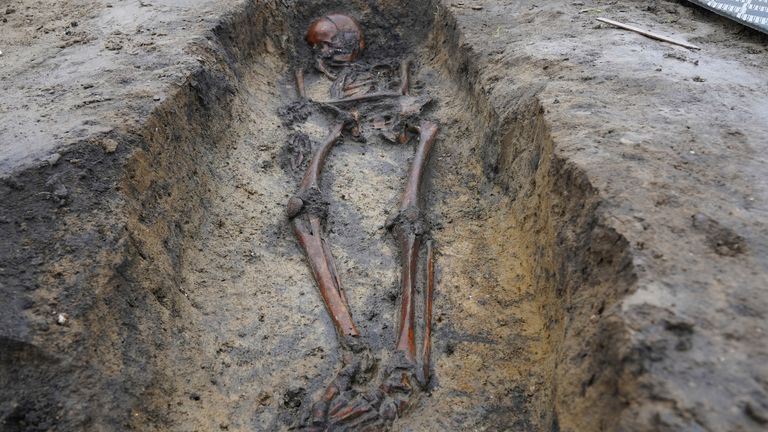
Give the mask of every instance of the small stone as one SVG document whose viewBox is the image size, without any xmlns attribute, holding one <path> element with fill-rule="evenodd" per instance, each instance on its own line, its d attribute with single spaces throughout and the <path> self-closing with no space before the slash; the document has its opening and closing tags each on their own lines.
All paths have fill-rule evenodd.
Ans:
<svg viewBox="0 0 768 432">
<path fill-rule="evenodd" d="M 57 152 L 52 154 L 46 158 L 45 159 L 44 161 L 48 163 L 49 165 L 54 166 L 61 158 L 61 154 Z"/>
<path fill-rule="evenodd" d="M 68 320 L 68 315 L 65 313 L 59 313 L 57 317 L 56 323 L 61 326 L 63 326 L 67 324 Z"/>
<path fill-rule="evenodd" d="M 16 9 L 10 6 L 6 8 L 5 14 L 8 15 L 12 14 L 16 12 Z"/>
<path fill-rule="evenodd" d="M 115 140 L 107 138 L 103 142 L 102 140 L 102 145 L 106 153 L 110 154 L 115 152 L 118 146 L 118 144 Z"/>
<path fill-rule="evenodd" d="M 53 193 L 57 197 L 61 199 L 66 198 L 69 194 L 69 192 L 67 188 L 62 184 L 61 184 L 56 187 L 56 188 Z"/>
<path fill-rule="evenodd" d="M 269 405 L 272 397 L 269 393 L 265 392 L 261 392 L 257 397 L 258 402 L 260 405 L 265 406 Z"/>
<path fill-rule="evenodd" d="M 306 390 L 301 387 L 296 388 L 292 388 L 286 391 L 286 392 L 283 396 L 283 405 L 289 408 L 295 409 L 300 407 L 304 398 L 306 395 Z"/>
<path fill-rule="evenodd" d="M 120 50 L 124 47 L 123 46 L 120 42 L 113 40 L 109 40 L 105 42 L 105 47 L 107 50 L 116 51 Z"/>
<path fill-rule="evenodd" d="M 265 42 L 265 49 L 267 52 L 267 53 L 271 54 L 275 53 L 276 50 L 274 45 L 271 39 L 267 38 Z"/>
<path fill-rule="evenodd" d="M 161 96 L 157 95 L 156 94 L 153 98 L 154 101 L 159 101 L 161 100 Z"/>
</svg>

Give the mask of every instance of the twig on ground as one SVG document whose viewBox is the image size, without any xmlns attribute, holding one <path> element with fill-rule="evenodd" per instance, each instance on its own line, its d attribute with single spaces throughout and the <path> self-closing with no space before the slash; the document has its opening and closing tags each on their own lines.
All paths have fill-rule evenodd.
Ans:
<svg viewBox="0 0 768 432">
<path fill-rule="evenodd" d="M 597 20 L 617 27 L 635 32 L 650 38 L 666 42 L 685 47 L 691 49 L 700 50 L 701 48 L 697 46 L 683 41 L 679 41 L 645 30 L 629 25 L 609 19 L 605 18 L 598 17 Z"/>
</svg>

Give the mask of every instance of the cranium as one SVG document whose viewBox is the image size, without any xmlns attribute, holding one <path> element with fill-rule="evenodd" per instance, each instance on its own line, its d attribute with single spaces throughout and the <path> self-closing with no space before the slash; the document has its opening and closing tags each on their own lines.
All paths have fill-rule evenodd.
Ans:
<svg viewBox="0 0 768 432">
<path fill-rule="evenodd" d="M 305 39 L 309 45 L 314 48 L 321 59 L 330 61 L 332 66 L 340 66 L 356 60 L 360 55 L 365 46 L 362 30 L 356 20 L 350 16 L 339 14 L 329 14 L 314 20 L 309 27 Z"/>
</svg>

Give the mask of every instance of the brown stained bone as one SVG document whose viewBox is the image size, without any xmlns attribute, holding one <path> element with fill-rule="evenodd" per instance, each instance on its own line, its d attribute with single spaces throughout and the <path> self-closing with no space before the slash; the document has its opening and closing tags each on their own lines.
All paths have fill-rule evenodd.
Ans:
<svg viewBox="0 0 768 432">
<path fill-rule="evenodd" d="M 432 242 L 428 240 L 427 245 L 427 276 L 426 287 L 424 295 L 424 317 L 423 321 L 424 325 L 423 341 L 421 359 L 423 383 L 426 385 L 430 379 L 431 355 L 431 328 L 434 292 L 434 254 Z"/>
<path fill-rule="evenodd" d="M 330 14 L 314 20 L 309 27 L 305 39 L 309 45 L 318 50 L 322 56 L 337 62 L 351 62 L 357 59 L 365 47 L 365 42 L 362 30 L 356 20 L 351 16 L 340 14 Z"/>
<path fill-rule="evenodd" d="M 399 99 L 399 111 L 401 115 L 406 117 L 415 116 L 421 113 L 424 107 L 429 104 L 433 100 L 427 96 L 420 96 L 416 97 L 412 96 L 404 96 Z"/>
<path fill-rule="evenodd" d="M 414 361 L 416 352 L 415 335 L 415 299 L 416 267 L 421 239 L 425 230 L 421 215 L 422 210 L 419 201 L 419 191 L 422 175 L 431 149 L 434 143 L 438 129 L 437 124 L 429 121 L 422 121 L 418 129 L 420 137 L 416 153 L 407 178 L 405 189 L 401 198 L 399 211 L 395 217 L 388 225 L 400 243 L 402 272 L 401 279 L 402 298 L 396 350 L 403 352 L 408 360 Z"/>
<path fill-rule="evenodd" d="M 353 17 L 341 14 L 330 14 L 316 19 L 311 23 L 305 36 L 306 42 L 314 49 L 316 57 L 316 68 L 330 79 L 335 80 L 337 75 L 330 71 L 326 62 L 335 67 L 343 67 L 357 59 L 365 47 L 363 32 L 358 23 Z"/>
<path fill-rule="evenodd" d="M 410 58 L 401 62 L 400 67 L 400 83 L 399 92 L 401 95 L 408 96 L 410 91 L 410 73 L 409 71 L 411 63 Z"/>
<path fill-rule="evenodd" d="M 347 105 L 359 102 L 363 102 L 381 99 L 389 99 L 398 98 L 402 96 L 399 92 L 374 92 L 352 97 L 345 98 L 334 100 L 326 101 L 322 102 L 326 104 L 337 105 Z"/>
<path fill-rule="evenodd" d="M 355 90 L 362 87 L 367 86 L 369 86 L 376 82 L 372 79 L 366 79 L 364 80 L 358 81 L 354 81 L 351 83 L 347 85 L 345 85 L 344 90 L 346 91 L 351 90 Z"/>
<path fill-rule="evenodd" d="M 340 337 L 359 336 L 359 332 L 353 321 L 345 295 L 339 279 L 334 260 L 329 247 L 322 232 L 327 212 L 327 205 L 324 201 L 319 186 L 319 178 L 322 167 L 327 156 L 334 144 L 340 138 L 345 123 L 340 123 L 334 127 L 313 157 L 301 183 L 298 193 L 289 200 L 287 210 L 295 234 L 305 252 L 321 295 Z"/>
<path fill-rule="evenodd" d="M 422 121 L 418 127 L 419 141 L 396 217 L 387 225 L 398 240 L 401 252 L 402 275 L 401 279 L 402 299 L 396 347 L 381 376 L 380 384 L 372 389 L 367 386 L 375 371 L 376 363 L 354 324 L 330 248 L 322 232 L 328 211 L 319 186 L 319 176 L 325 159 L 344 129 L 350 130 L 352 136 L 361 138 L 362 118 L 375 129 L 390 135 L 387 139 L 404 143 L 411 139 L 409 126 L 431 99 L 425 95 L 410 96 L 410 59 L 400 62 L 398 83 L 390 65 L 385 75 L 372 75 L 371 70 L 376 68 L 361 69 L 351 64 L 363 47 L 362 33 L 356 23 L 345 31 L 339 24 L 346 16 L 330 15 L 314 21 L 306 40 L 315 47 L 316 69 L 334 81 L 331 87 L 331 100 L 320 102 L 306 98 L 303 71 L 296 71 L 297 92 L 306 104 L 332 113 L 338 123 L 313 156 L 296 195 L 289 200 L 287 212 L 296 235 L 306 254 L 321 295 L 338 334 L 342 357 L 342 368 L 300 423 L 299 428 L 312 431 L 349 430 L 388 430 L 396 418 L 403 415 L 410 406 L 415 392 L 426 386 L 429 380 L 431 356 L 431 327 L 434 284 L 434 256 L 431 242 L 427 242 L 427 281 L 424 293 L 423 342 L 417 359 L 415 336 L 415 305 L 416 271 L 420 248 L 425 229 L 418 197 L 422 176 L 439 127 L 434 122 Z M 387 84 L 377 82 L 381 76 L 386 76 Z"/>
<path fill-rule="evenodd" d="M 297 88 L 297 93 L 301 99 L 306 99 L 305 80 L 304 75 L 304 71 L 301 69 L 297 69 L 295 73 L 296 84 Z"/>
<path fill-rule="evenodd" d="M 349 84 L 344 86 L 343 93 L 345 97 L 352 97 L 368 93 L 372 88 L 373 84 L 375 84 L 375 80 L 369 79 L 368 80 L 354 81 Z"/>
<path fill-rule="evenodd" d="M 321 58 L 318 58 L 316 61 L 315 66 L 317 70 L 324 74 L 327 78 L 331 80 L 335 80 L 337 77 L 337 75 L 331 72 L 327 67 Z"/>
<path fill-rule="evenodd" d="M 357 337 L 340 335 L 340 339 L 343 350 L 343 367 L 302 422 L 301 429 L 309 431 L 358 430 L 388 430 L 396 418 L 402 416 L 411 406 L 414 392 L 428 384 L 430 366 L 432 305 L 434 281 L 434 260 L 431 242 L 427 242 L 427 285 L 425 290 L 424 337 L 420 362 L 415 359 L 415 309 L 414 304 L 416 263 L 420 244 L 424 229 L 420 217 L 419 190 L 423 173 L 438 130 L 437 124 L 423 120 L 418 129 L 420 135 L 415 157 L 409 172 L 397 217 L 389 225 L 400 241 L 403 256 L 402 281 L 403 292 L 398 342 L 389 365 L 384 371 L 379 387 L 368 391 L 357 390 L 370 380 L 375 367 L 369 351 Z M 317 185 L 315 171 L 308 170 L 305 180 L 311 178 L 316 180 L 302 182 L 302 188 Z M 316 159 L 323 153 L 319 151 Z"/>
</svg>

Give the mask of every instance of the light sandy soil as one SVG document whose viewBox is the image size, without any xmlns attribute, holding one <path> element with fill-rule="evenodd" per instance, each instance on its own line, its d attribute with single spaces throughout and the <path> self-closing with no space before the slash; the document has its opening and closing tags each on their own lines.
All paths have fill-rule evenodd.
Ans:
<svg viewBox="0 0 768 432">
<path fill-rule="evenodd" d="M 424 183 L 425 204 L 437 255 L 433 382 L 413 410 L 395 424 L 394 430 L 633 431 L 758 431 L 768 425 L 768 296 L 768 165 L 768 39 L 681 1 L 526 1 L 424 2 L 410 14 L 396 1 L 79 1 L 41 2 L 0 0 L 0 237 L 0 294 L 7 301 L 0 306 L 0 424 L 3 430 L 282 430 L 290 427 L 335 374 L 339 359 L 332 327 L 283 210 L 302 175 L 285 164 L 288 133 L 278 113 L 295 96 L 291 75 L 304 50 L 300 34 L 312 17 L 333 9 L 355 14 L 369 32 L 372 55 L 398 40 L 416 58 L 416 78 L 436 101 L 424 115 L 442 126 Z M 393 237 L 382 227 L 397 203 L 414 146 L 346 140 L 332 151 L 323 178 L 332 213 L 327 230 L 353 310 L 367 341 L 384 363 L 394 340 L 398 302 L 399 257 Z M 695 43 L 703 50 L 691 51 L 600 24 L 597 15 L 628 22 Z M 326 119 L 312 116 L 305 130 L 317 141 L 325 134 Z"/>
</svg>

